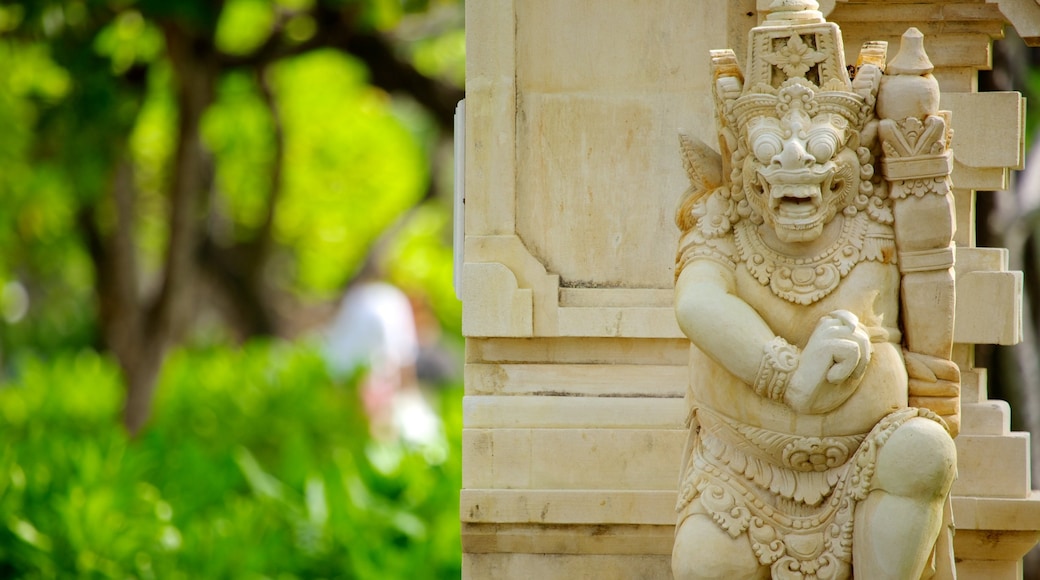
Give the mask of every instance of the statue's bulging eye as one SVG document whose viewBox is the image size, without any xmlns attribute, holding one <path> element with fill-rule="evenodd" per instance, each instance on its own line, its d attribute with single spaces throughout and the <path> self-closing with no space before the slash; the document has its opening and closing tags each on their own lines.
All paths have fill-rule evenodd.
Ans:
<svg viewBox="0 0 1040 580">
<path fill-rule="evenodd" d="M 825 130 L 821 131 L 812 131 L 807 142 L 807 151 L 816 159 L 817 163 L 824 163 L 832 158 L 837 152 L 839 144 L 837 136 L 830 131 Z"/>
<path fill-rule="evenodd" d="M 754 153 L 759 162 L 763 164 L 769 164 L 773 158 L 781 153 L 783 146 L 779 137 L 775 134 L 762 132 L 754 137 Z"/>
</svg>

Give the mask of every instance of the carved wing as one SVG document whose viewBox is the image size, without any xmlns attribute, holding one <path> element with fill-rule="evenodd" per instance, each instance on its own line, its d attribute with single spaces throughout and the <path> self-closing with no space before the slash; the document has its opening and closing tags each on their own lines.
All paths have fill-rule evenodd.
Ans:
<svg viewBox="0 0 1040 580">
<path fill-rule="evenodd" d="M 703 142 L 680 131 L 679 138 L 683 161 L 691 185 L 684 194 L 680 201 L 676 217 L 676 222 L 679 228 L 684 232 L 692 228 L 695 223 L 695 218 L 692 213 L 692 208 L 698 200 L 723 184 L 722 169 L 723 165 L 721 156 Z"/>
</svg>

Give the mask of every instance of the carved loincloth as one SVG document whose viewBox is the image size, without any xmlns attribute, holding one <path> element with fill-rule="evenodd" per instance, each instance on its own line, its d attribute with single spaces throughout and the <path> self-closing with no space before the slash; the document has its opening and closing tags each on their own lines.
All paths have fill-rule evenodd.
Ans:
<svg viewBox="0 0 1040 580">
<path fill-rule="evenodd" d="M 851 566 L 855 507 L 872 489 L 878 453 L 893 432 L 912 418 L 923 417 L 942 423 L 932 411 L 913 408 L 901 409 L 886 416 L 867 434 L 839 437 L 800 437 L 741 424 L 700 407 L 696 411 L 692 449 L 680 486 L 677 508 L 679 526 L 690 515 L 705 514 L 734 539 L 745 533 L 761 565 L 771 566 L 772 578 L 821 580 L 847 577 Z"/>
</svg>

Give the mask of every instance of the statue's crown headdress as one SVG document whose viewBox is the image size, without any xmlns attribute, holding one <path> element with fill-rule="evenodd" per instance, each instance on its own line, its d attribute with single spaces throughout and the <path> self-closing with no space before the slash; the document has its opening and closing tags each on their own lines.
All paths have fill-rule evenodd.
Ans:
<svg viewBox="0 0 1040 580">
<path fill-rule="evenodd" d="M 877 88 L 884 65 L 886 48 L 885 43 L 868 43 L 860 56 L 860 63 L 874 66 L 864 69 L 862 77 L 850 78 L 850 70 L 846 65 L 841 33 L 837 25 L 826 21 L 818 10 L 818 3 L 813 0 L 774 0 L 763 25 L 751 29 L 745 74 L 741 75 L 732 51 L 713 51 L 712 57 L 718 104 L 731 123 L 740 128 L 757 116 L 781 117 L 793 108 L 800 108 L 812 117 L 823 112 L 843 116 L 855 130 L 860 130 L 872 115 Z"/>
</svg>

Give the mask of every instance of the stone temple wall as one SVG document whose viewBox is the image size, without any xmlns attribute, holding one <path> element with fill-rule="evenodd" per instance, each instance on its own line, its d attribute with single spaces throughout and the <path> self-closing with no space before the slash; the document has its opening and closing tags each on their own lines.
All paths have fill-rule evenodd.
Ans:
<svg viewBox="0 0 1040 580">
<path fill-rule="evenodd" d="M 687 183 L 676 139 L 679 128 L 711 144 L 715 138 L 707 51 L 727 47 L 741 54 L 767 0 L 468 0 L 467 5 L 467 95 L 465 111 L 465 240 L 460 290 L 464 305 L 463 330 L 467 338 L 463 484 L 461 512 L 465 578 L 669 578 L 678 464 L 685 438 L 683 395 L 689 374 L 687 341 L 676 324 L 671 304 L 677 231 L 672 217 Z M 922 30 L 943 92 L 942 108 L 953 111 L 956 198 L 958 215 L 956 360 L 963 372 L 961 435 L 957 438 L 960 477 L 954 487 L 955 547 L 960 578 L 1021 578 L 1021 557 L 1036 541 L 1040 527 L 1040 498 L 1030 490 L 1027 433 L 1010 433 L 1008 405 L 987 398 L 985 370 L 974 368 L 972 344 L 1014 344 L 1020 337 L 1021 274 L 1007 271 L 1006 250 L 974 248 L 974 190 L 1007 189 L 1009 171 L 1023 164 L 1023 100 L 1015 93 L 976 94 L 976 71 L 989 67 L 991 42 L 1010 20 L 1025 37 L 1040 36 L 1040 8 L 1034 0 L 960 2 L 820 2 L 829 19 L 843 27 L 847 57 L 853 62 L 863 40 L 889 40 L 891 53 L 908 26 Z"/>
</svg>

